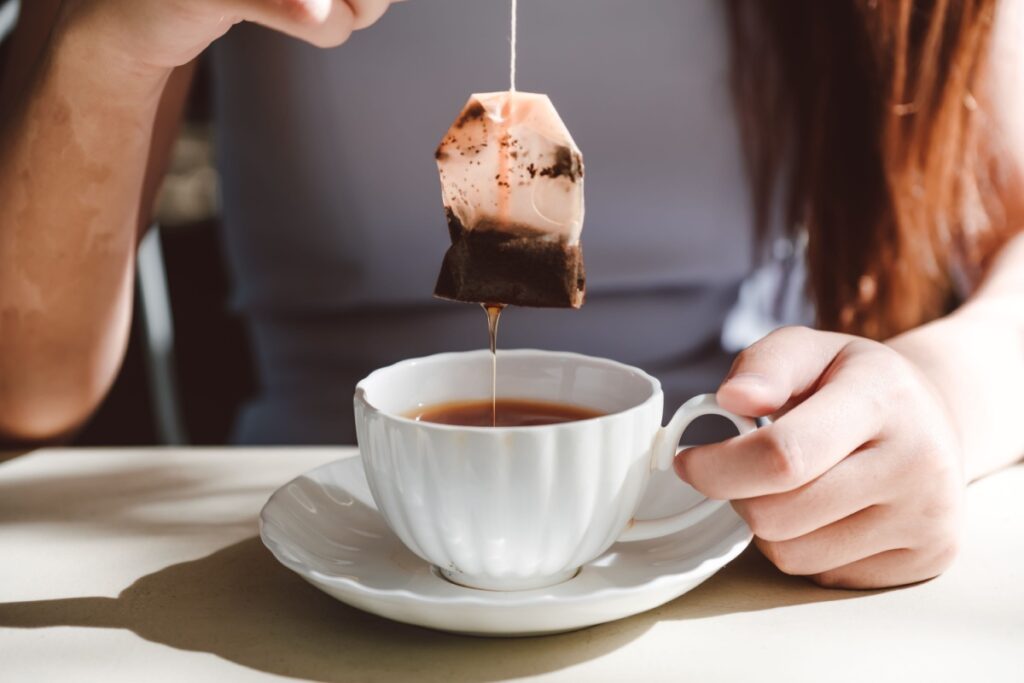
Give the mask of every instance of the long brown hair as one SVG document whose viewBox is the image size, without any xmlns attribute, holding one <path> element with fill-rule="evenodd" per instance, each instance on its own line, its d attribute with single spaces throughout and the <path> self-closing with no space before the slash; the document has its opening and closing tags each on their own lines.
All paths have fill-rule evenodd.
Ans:
<svg viewBox="0 0 1024 683">
<path fill-rule="evenodd" d="M 807 231 L 810 290 L 816 304 L 820 327 L 883 339 L 943 314 L 953 303 L 955 294 L 951 273 L 972 266 L 980 268 L 1010 231 L 996 205 L 998 149 L 993 122 L 980 104 L 996 0 L 729 0 L 735 94 L 751 180 L 757 230 L 765 238 L 776 201 L 790 231 Z"/>
</svg>

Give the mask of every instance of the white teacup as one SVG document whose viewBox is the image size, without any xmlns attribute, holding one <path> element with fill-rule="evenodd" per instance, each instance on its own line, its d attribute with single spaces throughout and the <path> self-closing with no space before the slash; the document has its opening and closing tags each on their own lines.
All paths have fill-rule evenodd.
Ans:
<svg viewBox="0 0 1024 683">
<path fill-rule="evenodd" d="M 550 425 L 518 427 L 467 427 L 421 422 L 405 416 L 416 409 L 449 402 L 491 398 L 491 354 L 485 350 L 412 359 L 375 371 L 357 385 L 354 402 L 358 442 L 371 492 L 386 522 L 409 549 L 438 568 L 451 581 L 477 589 L 520 590 L 543 587 L 567 580 L 616 541 L 642 540 L 676 532 L 703 519 L 724 502 L 705 499 L 678 515 L 652 520 L 633 519 L 653 468 L 669 469 L 683 431 L 696 418 L 711 413 L 729 418 L 742 434 L 757 428 L 753 421 L 720 409 L 711 394 L 695 397 L 679 408 L 667 427 L 662 428 L 663 395 L 659 381 L 643 371 L 617 362 L 570 353 L 533 350 L 500 351 L 498 358 L 498 397 L 569 404 L 608 413 L 602 417 Z"/>
</svg>

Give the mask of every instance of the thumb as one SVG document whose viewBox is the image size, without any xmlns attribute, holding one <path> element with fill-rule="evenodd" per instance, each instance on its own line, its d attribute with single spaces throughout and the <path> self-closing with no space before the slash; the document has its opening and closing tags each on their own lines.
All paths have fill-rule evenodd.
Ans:
<svg viewBox="0 0 1024 683">
<path fill-rule="evenodd" d="M 716 397 L 721 407 L 737 414 L 752 417 L 762 417 L 776 413 L 793 399 L 799 400 L 815 387 L 839 353 L 854 338 L 848 335 L 813 330 L 805 327 L 785 327 L 774 331 L 739 354 L 726 378 L 718 389 Z"/>
</svg>

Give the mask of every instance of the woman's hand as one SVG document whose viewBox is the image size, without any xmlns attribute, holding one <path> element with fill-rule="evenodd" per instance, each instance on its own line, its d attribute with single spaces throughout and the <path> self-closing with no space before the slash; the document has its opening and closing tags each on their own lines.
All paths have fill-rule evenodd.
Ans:
<svg viewBox="0 0 1024 683">
<path fill-rule="evenodd" d="M 63 26 L 82 30 L 95 39 L 94 44 L 119 57 L 141 65 L 167 69 L 186 64 L 234 25 L 243 21 L 258 23 L 321 47 L 337 46 L 347 40 L 353 30 L 364 28 L 376 22 L 390 6 L 393 0 L 73 0 L 64 2 Z"/>
<path fill-rule="evenodd" d="M 676 457 L 677 474 L 710 498 L 731 499 L 734 508 L 749 524 L 763 553 L 784 573 L 809 576 L 822 585 L 855 588 L 872 588 L 910 583 L 934 577 L 948 567 L 957 551 L 965 485 L 959 442 L 941 398 L 915 366 L 891 347 L 862 338 L 801 328 L 785 328 L 772 333 L 742 353 L 716 395 L 723 408 L 742 415 L 775 417 L 772 425 L 722 443 L 688 449 Z"/>
</svg>

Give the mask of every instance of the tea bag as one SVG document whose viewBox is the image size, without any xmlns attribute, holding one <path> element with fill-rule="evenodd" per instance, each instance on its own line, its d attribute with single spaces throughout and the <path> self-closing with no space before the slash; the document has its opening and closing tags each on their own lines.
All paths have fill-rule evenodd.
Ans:
<svg viewBox="0 0 1024 683">
<path fill-rule="evenodd" d="M 459 301 L 542 307 L 580 307 L 586 287 L 580 236 L 584 218 L 583 157 L 547 95 L 511 91 L 473 94 L 437 149 L 436 156 L 451 241 L 435 289 L 435 296 Z"/>
</svg>

